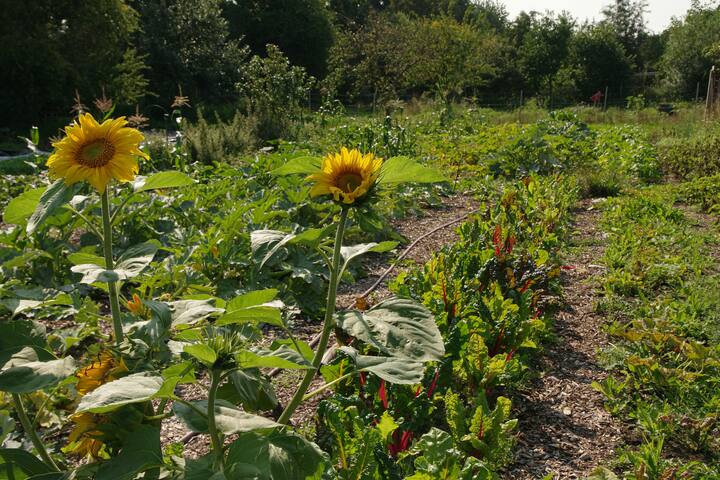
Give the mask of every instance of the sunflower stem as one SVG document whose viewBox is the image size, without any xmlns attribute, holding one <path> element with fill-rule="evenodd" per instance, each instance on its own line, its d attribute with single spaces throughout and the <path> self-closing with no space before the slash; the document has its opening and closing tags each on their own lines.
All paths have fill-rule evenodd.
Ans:
<svg viewBox="0 0 720 480">
<path fill-rule="evenodd" d="M 219 385 L 222 378 L 221 372 L 214 370 L 210 371 L 211 383 L 207 403 L 207 413 L 208 429 L 211 439 L 211 447 L 215 456 L 215 466 L 220 468 L 222 472 L 223 464 L 223 442 L 220 434 L 217 429 L 215 415 L 215 410 L 216 396 Z"/>
<path fill-rule="evenodd" d="M 103 226 L 103 239 L 105 262 L 105 266 L 106 270 L 113 270 L 114 267 L 112 249 L 112 231 L 108 189 L 107 191 L 107 187 L 101 195 L 101 203 Z M 108 281 L 108 286 L 111 312 L 112 316 L 115 341 L 116 345 L 120 345 L 123 339 L 123 333 L 117 285 L 115 281 Z"/>
<path fill-rule="evenodd" d="M 12 394 L 13 399 L 18 417 L 23 429 L 44 462 L 53 470 L 59 472 L 60 469 L 47 451 L 42 441 L 33 427 L 31 422 L 25 410 L 21 397 L 17 394 Z"/>
<path fill-rule="evenodd" d="M 339 282 L 341 251 L 342 244 L 349 211 L 348 207 L 343 206 L 341 212 L 340 218 L 336 233 L 329 284 L 325 315 L 321 337 L 312 362 L 312 369 L 306 371 L 305 375 L 290 402 L 286 407 L 278 420 L 280 424 L 288 424 L 291 417 L 294 412 L 302 402 L 305 395 L 314 377 L 318 372 L 322 362 L 323 357 L 327 348 L 330 334 L 334 326 L 334 317 L 336 302 L 337 289 Z"/>
</svg>

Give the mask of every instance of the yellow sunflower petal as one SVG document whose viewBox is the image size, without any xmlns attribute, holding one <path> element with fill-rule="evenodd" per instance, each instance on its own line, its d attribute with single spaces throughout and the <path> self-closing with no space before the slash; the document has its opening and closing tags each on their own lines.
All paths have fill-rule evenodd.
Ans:
<svg viewBox="0 0 720 480">
<path fill-rule="evenodd" d="M 91 114 L 85 113 L 79 117 L 77 121 L 65 128 L 66 137 L 53 144 L 55 151 L 48 161 L 48 166 L 53 177 L 64 179 L 67 184 L 83 181 L 87 181 L 101 193 L 113 179 L 123 182 L 133 181 L 138 172 L 138 157 L 149 159 L 148 155 L 139 149 L 139 145 L 145 137 L 135 129 L 126 127 L 128 121 L 123 117 L 109 119 L 99 124 Z"/>
</svg>

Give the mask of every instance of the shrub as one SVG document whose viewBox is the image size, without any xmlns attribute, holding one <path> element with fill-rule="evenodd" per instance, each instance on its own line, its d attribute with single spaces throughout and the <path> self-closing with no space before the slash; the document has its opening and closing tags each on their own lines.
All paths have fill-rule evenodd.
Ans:
<svg viewBox="0 0 720 480">
<path fill-rule="evenodd" d="M 686 139 L 679 139 L 669 138 L 661 141 L 658 145 L 659 152 L 663 167 L 667 173 L 685 179 L 707 176 L 720 173 L 720 133 L 705 133 Z"/>
<path fill-rule="evenodd" d="M 229 122 L 224 122 L 216 115 L 216 123 L 209 123 L 203 115 L 202 110 L 198 110 L 198 120 L 196 124 L 186 124 L 184 128 L 184 141 L 190 155 L 195 160 L 206 164 L 226 160 L 234 155 L 238 155 L 246 152 L 257 146 L 257 122 L 254 117 L 243 115 L 239 110 Z"/>
</svg>

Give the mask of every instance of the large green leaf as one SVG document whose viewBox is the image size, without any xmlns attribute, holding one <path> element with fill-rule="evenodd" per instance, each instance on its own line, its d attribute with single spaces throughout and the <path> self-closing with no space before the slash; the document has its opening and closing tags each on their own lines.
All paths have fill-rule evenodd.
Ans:
<svg viewBox="0 0 720 480">
<path fill-rule="evenodd" d="M 248 323 L 255 324 L 264 323 L 280 327 L 284 327 L 280 310 L 276 308 L 268 306 L 253 306 L 225 312 L 216 322 L 216 326 L 241 323 Z"/>
<path fill-rule="evenodd" d="M 20 351 L 25 347 L 33 347 L 37 350 L 47 347 L 46 334 L 46 328 L 41 324 L 28 320 L 10 320 L 0 322 L 0 366 L 5 365 L 12 356 L 14 354 Z"/>
<path fill-rule="evenodd" d="M 389 382 L 397 384 L 416 384 L 422 381 L 425 367 L 424 363 L 412 361 L 401 357 L 391 357 L 360 355 L 353 347 L 340 347 L 339 350 L 346 354 L 353 362 L 357 370 L 370 372 Z"/>
<path fill-rule="evenodd" d="M 175 327 L 179 325 L 192 325 L 212 315 L 223 311 L 223 309 L 216 307 L 213 299 L 207 300 L 180 300 L 168 303 L 171 310 L 172 326 Z"/>
<path fill-rule="evenodd" d="M 340 276 L 352 260 L 369 252 L 374 252 L 378 253 L 387 252 L 397 247 L 398 242 L 390 241 L 385 241 L 378 243 L 374 243 L 359 244 L 351 246 L 345 246 L 341 247 L 341 255 L 343 262 L 340 272 Z"/>
<path fill-rule="evenodd" d="M 48 474 L 52 471 L 47 465 L 26 450 L 13 448 L 0 448 L 0 457 L 3 459 L 5 463 L 16 467 L 23 473 L 28 476 L 32 476 Z M 6 472 L 0 467 L 0 476 Z M 0 477 L 1 478 L 8 478 L 6 477 Z"/>
<path fill-rule="evenodd" d="M 338 326 L 352 336 L 374 347 L 384 354 L 401 357 L 418 362 L 441 360 L 444 354 L 444 341 L 435 321 L 433 314 L 422 305 L 409 299 L 392 298 L 377 305 L 366 312 L 352 311 L 343 312 L 338 314 Z"/>
<path fill-rule="evenodd" d="M 191 185 L 195 182 L 193 179 L 183 173 L 175 171 L 166 171 L 156 173 L 146 178 L 138 178 L 133 184 L 133 190 L 136 192 L 141 192 L 158 189 L 175 188 Z"/>
<path fill-rule="evenodd" d="M 277 406 L 278 402 L 275 392 L 271 383 L 258 369 L 246 369 L 233 372 L 229 377 L 230 381 L 227 385 L 229 389 L 233 389 L 233 396 L 237 398 L 237 402 L 242 404 L 244 409 L 251 412 L 271 410 Z"/>
<path fill-rule="evenodd" d="M 56 384 L 74 373 L 75 369 L 75 361 L 71 356 L 63 359 L 44 361 L 39 361 L 36 351 L 31 347 L 25 347 L 9 359 L 0 372 L 0 390 L 12 393 L 30 393 Z"/>
<path fill-rule="evenodd" d="M 383 163 L 380 175 L 378 181 L 379 184 L 414 183 L 431 183 L 447 181 L 440 171 L 424 166 L 409 158 L 400 156 L 402 157 L 393 157 L 387 160 Z"/>
<path fill-rule="evenodd" d="M 263 349 L 255 351 L 251 351 L 247 350 L 239 352 L 236 356 L 236 360 L 241 369 L 256 368 L 274 368 L 297 369 L 312 369 L 312 365 L 306 360 L 302 354 L 291 348 L 286 345 L 282 345 L 281 347 L 274 350 L 269 350 Z"/>
<path fill-rule="evenodd" d="M 226 306 L 226 310 L 230 312 L 235 310 L 249 307 L 262 305 L 272 301 L 276 298 L 278 291 L 277 289 L 264 289 L 248 292 L 238 296 L 229 301 Z"/>
<path fill-rule="evenodd" d="M 44 221 L 71 199 L 71 188 L 65 183 L 63 179 L 58 179 L 44 191 L 40 198 L 36 208 L 29 219 L 27 225 L 26 230 L 28 234 L 32 234 Z"/>
<path fill-rule="evenodd" d="M 218 430 L 227 435 L 230 435 L 257 430 L 267 430 L 280 426 L 275 422 L 267 418 L 251 414 L 240 410 L 230 403 L 222 400 L 218 400 L 214 407 L 216 424 Z M 207 416 L 203 415 L 188 406 L 178 402 L 173 403 L 173 410 L 188 428 L 193 431 L 207 434 L 208 430 Z M 202 411 L 207 411 L 208 405 L 206 400 L 189 402 Z"/>
<path fill-rule="evenodd" d="M 140 473 L 163 465 L 163 457 L 160 442 L 160 430 L 158 426 L 148 425 L 142 425 L 128 435 L 119 454 L 107 462 L 103 463 L 97 473 L 96 480 L 133 480 Z"/>
<path fill-rule="evenodd" d="M 272 171 L 271 174 L 276 175 L 305 174 L 310 174 L 315 173 L 320 170 L 322 162 L 322 158 L 307 156 L 299 157 L 291 159 L 282 166 Z"/>
<path fill-rule="evenodd" d="M 9 201 L 3 212 L 3 222 L 17 225 L 25 223 L 28 218 L 32 215 L 35 210 L 42 195 L 47 187 L 43 187 L 26 191 Z"/>
<path fill-rule="evenodd" d="M 156 395 L 163 385 L 163 377 L 148 373 L 136 373 L 105 384 L 82 397 L 76 413 L 86 412 L 101 413 L 112 411 L 124 405 L 148 401 Z"/>
<path fill-rule="evenodd" d="M 259 269 L 263 268 L 265 264 L 285 246 L 298 244 L 312 246 L 317 245 L 328 233 L 337 227 L 331 224 L 323 228 L 313 228 L 304 230 L 296 234 L 289 234 L 285 232 L 274 230 L 258 230 L 251 232 L 251 249 L 255 260 L 259 262 Z"/>
<path fill-rule="evenodd" d="M 94 254 L 83 252 L 76 252 L 71 254 L 67 257 L 70 262 L 74 265 L 90 264 L 94 264 L 105 268 L 105 258 Z"/>
<path fill-rule="evenodd" d="M 216 362 L 217 358 L 217 353 L 213 348 L 206 344 L 200 343 L 188 345 L 184 347 L 184 352 L 187 353 L 198 360 L 203 364 L 210 367 Z"/>
<path fill-rule="evenodd" d="M 120 258 L 114 269 L 110 270 L 105 268 L 104 261 L 102 265 L 90 264 L 82 264 L 71 267 L 72 272 L 83 274 L 83 276 L 79 283 L 89 284 L 100 282 L 123 281 L 137 276 L 151 263 L 158 248 L 158 242 L 152 241 L 136 245 L 126 250 Z"/>
<path fill-rule="evenodd" d="M 309 442 L 299 435 L 275 430 L 265 435 L 255 432 L 242 433 L 228 448 L 226 463 L 226 476 L 231 479 L 280 480 L 305 480 L 320 479 L 326 455 L 313 443 Z"/>
</svg>

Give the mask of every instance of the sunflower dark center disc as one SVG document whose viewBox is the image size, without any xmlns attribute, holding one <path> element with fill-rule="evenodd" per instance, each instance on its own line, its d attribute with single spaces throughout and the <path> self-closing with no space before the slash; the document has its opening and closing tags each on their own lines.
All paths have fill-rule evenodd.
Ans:
<svg viewBox="0 0 720 480">
<path fill-rule="evenodd" d="M 85 166 L 93 168 L 101 167 L 107 165 L 110 161 L 115 153 L 115 147 L 105 139 L 99 139 L 84 146 L 79 153 L 78 158 L 78 163 Z"/>
<path fill-rule="evenodd" d="M 337 181 L 337 187 L 343 191 L 347 193 L 353 192 L 354 190 L 362 184 L 362 177 L 355 173 L 347 173 L 340 176 Z"/>
</svg>

